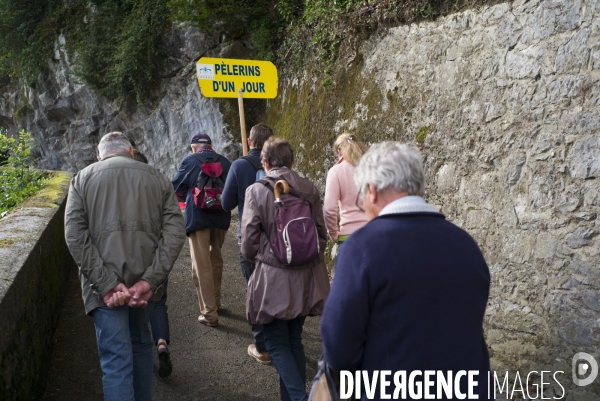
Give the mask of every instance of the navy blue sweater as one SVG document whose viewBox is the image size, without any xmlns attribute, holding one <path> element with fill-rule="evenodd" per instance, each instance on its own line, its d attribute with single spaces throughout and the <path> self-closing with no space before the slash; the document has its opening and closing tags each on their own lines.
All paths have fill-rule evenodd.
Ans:
<svg viewBox="0 0 600 401">
<path fill-rule="evenodd" d="M 480 375 L 475 379 L 480 383 L 480 400 L 487 400 L 487 377 L 489 369 L 489 357 L 483 335 L 483 320 L 489 294 L 490 276 L 488 267 L 478 246 L 468 233 L 446 220 L 443 215 L 436 213 L 408 213 L 387 215 L 378 217 L 350 236 L 341 248 L 336 265 L 335 277 L 321 322 L 321 333 L 326 360 L 334 370 L 376 370 L 407 371 L 407 377 L 412 371 L 439 370 L 443 371 L 478 370 Z M 465 377 L 460 386 L 466 390 Z M 374 399 L 379 399 L 379 386 Z"/>
<path fill-rule="evenodd" d="M 256 170 L 249 160 L 241 159 L 237 159 L 232 164 L 230 169 L 222 196 L 222 204 L 224 209 L 231 211 L 237 206 L 239 215 L 238 232 L 238 238 L 241 238 L 241 220 L 242 220 L 246 189 L 255 182 L 256 174 Z M 251 149 L 247 155 L 254 158 L 260 163 L 260 155 L 261 151 L 256 149 Z"/>
<path fill-rule="evenodd" d="M 231 217 L 230 211 L 204 211 L 194 205 L 192 190 L 195 186 L 201 170 L 201 163 L 192 153 L 183 159 L 178 171 L 172 180 L 173 187 L 178 196 L 182 196 L 185 192 L 186 206 L 185 212 L 186 228 L 186 233 L 188 236 L 191 232 L 207 228 L 217 228 L 225 230 L 229 229 Z M 223 169 L 222 179 L 225 180 L 229 171 L 231 164 L 227 158 L 220 156 L 219 161 Z M 204 151 L 201 148 L 200 155 L 209 156 L 213 155 L 215 158 L 219 156 L 217 153 Z"/>
</svg>

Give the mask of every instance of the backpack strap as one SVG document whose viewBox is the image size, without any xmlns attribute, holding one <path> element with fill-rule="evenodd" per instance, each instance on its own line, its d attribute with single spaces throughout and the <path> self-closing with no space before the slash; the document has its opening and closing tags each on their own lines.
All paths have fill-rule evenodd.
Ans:
<svg viewBox="0 0 600 401">
<path fill-rule="evenodd" d="M 272 184 L 265 180 L 260 180 L 256 181 L 256 182 L 260 183 L 269 189 L 270 189 L 273 194 L 275 198 L 275 206 L 277 210 L 282 204 L 283 206 L 283 202 L 277 197 L 278 195 L 275 190 L 275 188 L 280 182 L 281 181 L 276 182 L 275 187 Z M 291 192 L 289 192 L 291 188 L 287 183 L 286 181 L 286 185 L 288 185 L 288 191 L 283 194 Z"/>
<path fill-rule="evenodd" d="M 257 171 L 263 168 L 262 164 L 255 159 L 254 157 L 248 156 L 243 156 L 239 158 L 247 161 L 252 164 L 252 165 L 255 169 Z"/>
<path fill-rule="evenodd" d="M 193 153 L 193 156 L 200 162 L 201 166 L 205 163 L 212 162 L 218 162 L 221 156 L 215 153 L 217 157 L 213 160 L 213 154 L 207 155 L 202 155 L 200 151 L 199 153 Z M 203 174 L 202 168 L 198 177 L 196 186 L 200 189 L 204 188 L 204 187 L 210 183 L 211 186 L 214 186 L 214 181 L 211 177 L 205 176 L 200 183 L 200 178 Z M 219 179 L 221 178 L 216 178 Z"/>
<path fill-rule="evenodd" d="M 295 190 L 293 187 L 289 186 L 289 190 L 290 191 L 285 194 L 290 194 L 301 199 L 305 199 L 302 195 L 302 194 Z M 259 183 L 263 185 L 268 188 L 274 193 L 274 187 L 272 184 L 265 180 L 259 180 L 254 182 Z"/>
<path fill-rule="evenodd" d="M 199 153 L 193 153 L 193 155 L 196 159 L 200 161 L 201 165 L 202 164 L 209 162 L 210 159 L 212 163 L 213 162 L 217 162 L 220 158 L 222 156 L 215 153 L 216 157 L 217 156 L 215 160 L 212 154 L 210 156 L 204 155 L 201 154 L 201 152 Z"/>
<path fill-rule="evenodd" d="M 268 181 L 264 180 L 258 180 L 256 182 L 261 184 L 268 188 L 273 192 L 274 192 L 274 188 Z"/>
</svg>

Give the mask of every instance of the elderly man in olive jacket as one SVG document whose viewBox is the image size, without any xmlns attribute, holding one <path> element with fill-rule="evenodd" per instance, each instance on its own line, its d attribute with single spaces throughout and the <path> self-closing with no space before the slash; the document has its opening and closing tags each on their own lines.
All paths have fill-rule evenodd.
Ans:
<svg viewBox="0 0 600 401">
<path fill-rule="evenodd" d="M 104 136 L 98 146 L 100 161 L 80 171 L 73 179 L 70 186 L 65 215 L 65 235 L 70 251 L 78 265 L 86 311 L 94 320 L 103 375 L 104 400 L 150 400 L 153 361 L 152 356 L 152 342 L 148 324 L 154 300 L 161 299 L 162 287 L 185 241 L 185 225 L 169 179 L 153 167 L 133 159 L 133 149 L 128 139 L 122 133 L 114 132 Z"/>
</svg>

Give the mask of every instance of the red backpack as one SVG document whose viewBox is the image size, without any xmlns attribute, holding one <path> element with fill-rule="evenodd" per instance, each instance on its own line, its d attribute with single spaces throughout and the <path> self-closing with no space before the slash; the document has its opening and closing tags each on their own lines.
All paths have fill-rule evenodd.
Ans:
<svg viewBox="0 0 600 401">
<path fill-rule="evenodd" d="M 222 164 L 218 161 L 221 155 L 201 155 L 195 152 L 194 156 L 201 162 L 201 171 L 197 179 L 196 185 L 192 191 L 195 206 L 203 210 L 210 211 L 222 211 L 221 198 L 224 186 L 224 181 L 221 177 L 223 173 Z"/>
</svg>

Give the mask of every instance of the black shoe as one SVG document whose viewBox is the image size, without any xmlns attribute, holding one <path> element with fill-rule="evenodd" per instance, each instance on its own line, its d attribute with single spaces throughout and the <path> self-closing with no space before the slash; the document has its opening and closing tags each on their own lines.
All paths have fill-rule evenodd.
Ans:
<svg viewBox="0 0 600 401">
<path fill-rule="evenodd" d="M 169 350 L 165 347 L 158 350 L 159 366 L 158 372 L 160 377 L 167 377 L 171 374 L 172 370 L 172 366 L 170 358 L 170 354 Z"/>
</svg>

